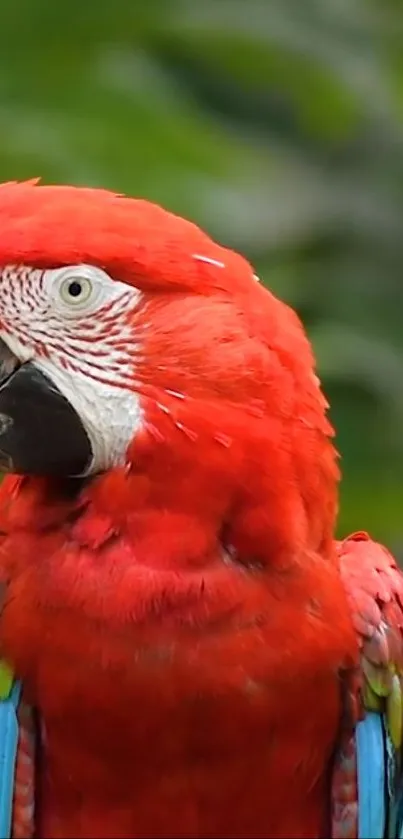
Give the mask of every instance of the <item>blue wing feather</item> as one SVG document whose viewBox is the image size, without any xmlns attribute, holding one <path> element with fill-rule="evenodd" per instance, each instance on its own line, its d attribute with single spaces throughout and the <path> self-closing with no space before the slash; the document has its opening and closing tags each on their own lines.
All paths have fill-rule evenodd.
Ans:
<svg viewBox="0 0 403 839">
<path fill-rule="evenodd" d="M 11 832 L 12 809 L 15 767 L 18 742 L 18 730 L 17 709 L 20 696 L 20 684 L 15 682 L 8 697 L 0 701 L 0 839 L 9 839 Z"/>
<path fill-rule="evenodd" d="M 382 839 L 386 835 L 387 813 L 386 800 L 387 776 L 384 726 L 381 715 L 370 711 L 356 727 L 357 773 L 358 795 L 358 829 L 359 839 Z"/>
</svg>

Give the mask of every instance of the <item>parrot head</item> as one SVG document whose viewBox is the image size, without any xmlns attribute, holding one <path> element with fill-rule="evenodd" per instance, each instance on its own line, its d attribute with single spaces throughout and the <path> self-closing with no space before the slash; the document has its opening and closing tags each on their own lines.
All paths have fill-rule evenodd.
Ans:
<svg viewBox="0 0 403 839">
<path fill-rule="evenodd" d="M 337 468 L 324 399 L 315 372 L 311 348 L 296 314 L 262 286 L 245 258 L 213 242 L 200 228 L 149 202 L 115 195 L 105 190 L 43 185 L 29 182 L 0 185 L 0 468 L 24 475 L 95 481 L 107 474 L 127 475 L 160 509 L 201 507 L 214 523 L 229 529 L 225 541 L 250 554 L 271 536 L 274 549 L 296 541 L 317 550 L 331 539 L 336 509 Z"/>
</svg>

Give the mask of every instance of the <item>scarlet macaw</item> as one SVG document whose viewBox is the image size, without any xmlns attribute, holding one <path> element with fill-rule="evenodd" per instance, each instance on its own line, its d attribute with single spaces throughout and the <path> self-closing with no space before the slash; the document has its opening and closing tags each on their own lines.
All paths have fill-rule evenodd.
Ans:
<svg viewBox="0 0 403 839">
<path fill-rule="evenodd" d="M 295 313 L 260 285 L 247 260 L 217 244 L 194 225 L 153 204 L 94 189 L 41 186 L 32 182 L 0 186 L 0 463 L 9 472 L 0 489 L 1 654 L 3 658 L 3 777 L 1 806 L 6 813 L 12 780 L 14 796 L 11 820 L 14 838 L 155 837 L 292 837 L 296 838 L 398 836 L 402 828 L 400 811 L 402 719 L 403 579 L 390 553 L 361 532 L 340 543 L 334 541 L 339 473 L 330 425 L 309 342 Z M 14 762 L 15 707 L 18 715 L 18 751 Z"/>
</svg>

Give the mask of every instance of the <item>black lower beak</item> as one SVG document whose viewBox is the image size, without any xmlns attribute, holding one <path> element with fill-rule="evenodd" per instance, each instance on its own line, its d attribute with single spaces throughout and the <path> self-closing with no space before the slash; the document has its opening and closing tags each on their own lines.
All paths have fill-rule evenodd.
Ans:
<svg viewBox="0 0 403 839">
<path fill-rule="evenodd" d="M 49 378 L 32 361 L 20 365 L 5 343 L 0 340 L 0 469 L 21 474 L 65 476 L 73 476 L 83 474 L 91 462 L 92 453 L 89 439 L 78 414 Z"/>
</svg>

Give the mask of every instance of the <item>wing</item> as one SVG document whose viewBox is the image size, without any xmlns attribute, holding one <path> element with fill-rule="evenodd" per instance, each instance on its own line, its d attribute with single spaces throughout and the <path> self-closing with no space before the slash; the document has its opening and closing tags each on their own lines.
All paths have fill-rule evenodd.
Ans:
<svg viewBox="0 0 403 839">
<path fill-rule="evenodd" d="M 337 758 L 333 787 L 333 836 L 367 838 L 374 837 L 396 839 L 403 837 L 403 778 L 402 755 L 403 705 L 403 576 L 394 559 L 384 547 L 370 539 L 366 533 L 359 532 L 336 545 L 342 575 L 361 652 L 361 669 L 355 685 L 355 697 L 358 702 L 358 715 L 355 726 L 343 733 Z"/>
<path fill-rule="evenodd" d="M 21 697 L 21 684 L 14 680 L 14 676 L 7 663 L 1 659 L 0 647 L 0 837 L 33 837 L 33 828 L 35 756 L 35 735 L 33 714 Z M 7 508 L 23 479 L 9 474 L 0 484 L 0 612 L 7 594 L 7 581 L 11 557 L 3 556 L 1 552 L 1 542 L 7 531 Z"/>
</svg>

